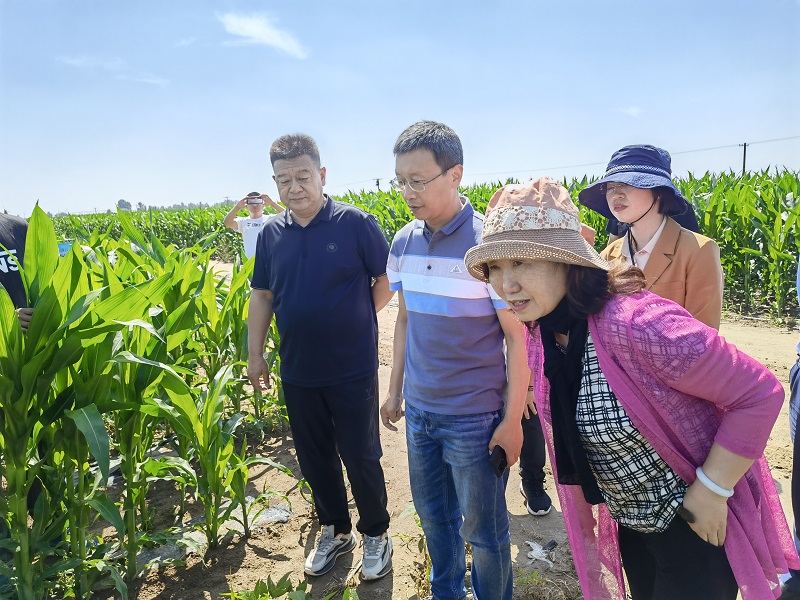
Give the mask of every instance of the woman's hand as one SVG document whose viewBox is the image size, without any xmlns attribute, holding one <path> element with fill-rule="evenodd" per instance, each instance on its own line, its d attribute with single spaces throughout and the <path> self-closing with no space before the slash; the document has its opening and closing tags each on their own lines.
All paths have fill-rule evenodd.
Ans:
<svg viewBox="0 0 800 600">
<path fill-rule="evenodd" d="M 726 535 L 728 508 L 726 498 L 717 494 L 706 487 L 698 478 L 689 486 L 683 501 L 684 508 L 691 514 L 694 519 L 689 525 L 701 539 L 715 546 L 721 547 L 724 543 Z"/>
<path fill-rule="evenodd" d="M 529 419 L 533 416 L 537 414 L 534 395 L 533 391 L 528 390 L 526 397 L 526 401 L 524 410 L 523 415 L 525 419 Z"/>
</svg>

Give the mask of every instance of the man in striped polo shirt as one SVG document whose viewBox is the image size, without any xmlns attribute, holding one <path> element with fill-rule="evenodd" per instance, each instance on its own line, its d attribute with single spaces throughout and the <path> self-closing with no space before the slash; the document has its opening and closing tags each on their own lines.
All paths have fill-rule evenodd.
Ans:
<svg viewBox="0 0 800 600">
<path fill-rule="evenodd" d="M 465 599 L 465 541 L 471 543 L 473 555 L 471 579 L 475 600 L 511 599 L 512 589 L 509 525 L 505 497 L 506 476 L 497 477 L 490 463 L 490 452 L 498 445 L 505 450 L 509 466 L 517 460 L 522 443 L 521 421 L 529 378 L 523 328 L 490 286 L 471 278 L 462 260 L 467 250 L 480 242 L 483 218 L 458 191 L 463 172 L 463 150 L 455 131 L 440 123 L 421 121 L 407 128 L 395 142 L 396 177 L 391 184 L 402 193 L 416 219 L 399 231 L 392 242 L 387 268 L 391 290 L 399 293 L 399 312 L 395 327 L 393 364 L 388 396 L 380 410 L 384 426 L 396 431 L 392 424 L 405 416 L 412 497 L 425 534 L 432 563 L 431 585 L 434 599 Z"/>
</svg>

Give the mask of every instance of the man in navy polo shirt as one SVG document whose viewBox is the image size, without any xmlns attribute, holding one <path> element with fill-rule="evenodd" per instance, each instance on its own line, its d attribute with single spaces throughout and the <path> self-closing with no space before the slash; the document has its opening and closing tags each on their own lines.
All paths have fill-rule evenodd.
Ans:
<svg viewBox="0 0 800 600">
<path fill-rule="evenodd" d="M 471 278 L 463 260 L 467 251 L 480 242 L 483 218 L 458 191 L 463 172 L 463 150 L 456 132 L 441 123 L 421 120 L 401 133 L 395 145 L 396 176 L 391 185 L 400 191 L 416 219 L 399 231 L 392 242 L 387 270 L 392 290 L 397 290 L 400 308 L 395 328 L 393 365 L 387 397 L 380 410 L 384 426 L 395 431 L 394 423 L 405 415 L 410 481 L 413 500 L 425 534 L 432 564 L 431 589 L 436 600 L 461 600 L 465 598 L 465 541 L 472 545 L 471 587 L 476 600 L 511 600 L 513 586 L 508 515 L 505 498 L 506 471 L 497 477 L 490 463 L 490 453 L 498 446 L 505 451 L 509 466 L 517 461 L 523 439 L 521 422 L 529 378 L 523 327 L 490 286 Z"/>
<path fill-rule="evenodd" d="M 386 275 L 388 245 L 373 216 L 353 206 L 332 200 L 322 192 L 327 170 L 321 167 L 317 144 L 309 136 L 298 134 L 279 137 L 271 146 L 270 157 L 281 201 L 288 209 L 266 223 L 258 238 L 248 321 L 249 345 L 248 376 L 254 387 L 264 390 L 269 386 L 269 370 L 263 356 L 266 337 L 274 313 L 280 337 L 281 378 L 299 466 L 312 491 L 322 533 L 305 563 L 305 573 L 318 576 L 331 570 L 337 557 L 355 547 L 341 463 L 345 465 L 359 515 L 357 530 L 363 534 L 362 578 L 376 580 L 391 571 L 392 542 L 388 532 L 389 518 L 379 436 L 377 393 L 377 349 L 378 329 L 376 313 L 392 298 Z"/>
<path fill-rule="evenodd" d="M 4 287 L 9 295 L 17 313 L 22 329 L 26 331 L 34 309 L 27 307 L 27 299 L 17 261 L 20 265 L 24 263 L 24 256 L 28 224 L 23 218 L 0 213 L 0 286 Z"/>
</svg>

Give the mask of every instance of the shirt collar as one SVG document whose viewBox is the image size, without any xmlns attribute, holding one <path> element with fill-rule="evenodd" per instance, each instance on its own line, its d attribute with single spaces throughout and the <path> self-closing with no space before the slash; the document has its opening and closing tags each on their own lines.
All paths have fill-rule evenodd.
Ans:
<svg viewBox="0 0 800 600">
<path fill-rule="evenodd" d="M 651 254 L 666 225 L 667 220 L 667 216 L 664 214 L 661 224 L 653 236 L 647 244 L 636 252 L 637 255 L 644 254 Z M 623 257 L 630 263 L 630 251 L 627 243 L 623 243 L 621 251 Z"/>
<path fill-rule="evenodd" d="M 323 206 L 314 218 L 306 226 L 310 225 L 318 220 L 329 221 L 331 220 L 333 208 L 333 202 L 329 202 L 330 198 L 327 194 L 323 194 Z M 290 209 L 285 209 L 285 222 L 288 227 L 294 225 L 294 221 L 292 217 Z"/>
<path fill-rule="evenodd" d="M 459 227 L 473 216 L 474 210 L 468 198 L 462 195 L 458 195 L 462 206 L 458 213 L 447 223 L 437 231 L 444 235 L 449 235 L 456 231 Z M 429 236 L 434 235 L 427 227 L 424 221 L 417 220 L 417 228 L 423 229 L 424 233 Z"/>
</svg>

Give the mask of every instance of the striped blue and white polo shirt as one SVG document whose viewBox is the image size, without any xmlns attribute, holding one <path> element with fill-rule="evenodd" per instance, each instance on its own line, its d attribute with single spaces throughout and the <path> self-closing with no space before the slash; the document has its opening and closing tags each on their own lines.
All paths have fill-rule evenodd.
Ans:
<svg viewBox="0 0 800 600">
<path fill-rule="evenodd" d="M 388 258 L 387 273 L 392 291 L 403 291 L 408 317 L 405 356 L 405 375 L 403 393 L 406 402 L 421 410 L 443 414 L 473 414 L 498 410 L 503 406 L 506 382 L 506 369 L 504 351 L 504 337 L 496 311 L 507 307 L 489 285 L 474 278 L 469 274 L 464 262 L 465 252 L 480 242 L 484 215 L 476 213 L 468 200 L 462 196 L 462 209 L 453 219 L 438 231 L 431 233 L 422 221 L 415 220 L 405 226 L 395 235 Z"/>
</svg>

